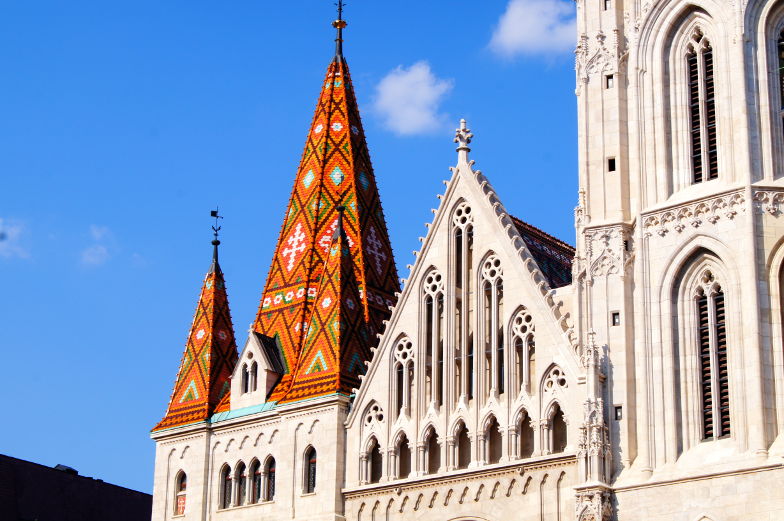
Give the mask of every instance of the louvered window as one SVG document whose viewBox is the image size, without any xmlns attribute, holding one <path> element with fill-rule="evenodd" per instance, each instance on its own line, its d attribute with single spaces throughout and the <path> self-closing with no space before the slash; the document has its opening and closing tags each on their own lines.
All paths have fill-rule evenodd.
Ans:
<svg viewBox="0 0 784 521">
<path fill-rule="evenodd" d="M 730 435 L 729 385 L 726 314 L 724 293 L 718 285 L 712 284 L 707 287 L 701 287 L 695 300 L 698 322 L 697 330 L 699 357 L 703 439 L 719 438 Z M 702 280 L 712 283 L 713 278 L 709 271 Z"/>
<path fill-rule="evenodd" d="M 714 69 L 713 52 L 709 41 L 697 30 L 689 43 L 686 59 L 688 89 L 689 121 L 692 178 L 693 184 L 718 178 L 718 148 L 716 118 Z"/>
<path fill-rule="evenodd" d="M 779 114 L 782 124 L 782 128 L 784 131 L 784 30 L 779 35 L 777 43 L 778 65 L 779 102 Z"/>
</svg>

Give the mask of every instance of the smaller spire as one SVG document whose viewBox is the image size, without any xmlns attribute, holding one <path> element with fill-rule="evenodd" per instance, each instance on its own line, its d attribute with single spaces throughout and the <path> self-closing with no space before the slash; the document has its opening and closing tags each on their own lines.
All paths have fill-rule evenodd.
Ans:
<svg viewBox="0 0 784 521">
<path fill-rule="evenodd" d="M 468 162 L 468 154 L 471 150 L 468 146 L 471 142 L 473 135 L 467 127 L 466 120 L 461 118 L 460 122 L 460 126 L 456 131 L 454 141 L 459 146 L 455 149 L 458 151 L 458 162 Z"/>
<path fill-rule="evenodd" d="M 342 30 L 347 26 L 347 22 L 343 18 L 343 9 L 344 5 L 343 0 L 339 0 L 335 5 L 337 6 L 338 16 L 336 20 L 332 22 L 332 26 L 337 29 L 337 33 L 335 41 L 336 43 L 336 48 L 335 59 L 343 58 L 342 49 L 343 38 L 342 37 Z"/>
<path fill-rule="evenodd" d="M 211 267 L 210 272 L 212 272 L 219 268 L 218 261 L 218 247 L 220 244 L 220 240 L 218 239 L 219 231 L 221 230 L 221 226 L 219 226 L 219 219 L 223 219 L 223 217 L 219 215 L 219 210 L 216 206 L 216 209 L 210 212 L 211 217 L 215 219 L 215 223 L 212 227 L 214 237 L 211 243 L 214 246 L 212 263 Z"/>
</svg>

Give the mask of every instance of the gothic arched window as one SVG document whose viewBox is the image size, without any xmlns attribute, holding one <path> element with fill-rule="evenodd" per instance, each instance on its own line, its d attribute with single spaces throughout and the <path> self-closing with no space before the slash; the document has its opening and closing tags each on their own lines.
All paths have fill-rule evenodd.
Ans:
<svg viewBox="0 0 784 521">
<path fill-rule="evenodd" d="M 454 261 L 454 311 L 455 315 L 454 330 L 455 334 L 454 365 L 455 388 L 454 396 L 456 401 L 461 395 L 470 400 L 473 396 L 473 326 L 470 319 L 472 303 L 469 297 L 472 293 L 471 285 L 473 281 L 472 265 L 473 261 L 473 221 L 472 208 L 465 202 L 461 202 L 456 208 L 452 216 L 452 257 Z"/>
<path fill-rule="evenodd" d="M 237 495 L 235 505 L 241 506 L 245 504 L 246 497 L 247 491 L 247 477 L 246 466 L 241 462 L 237 465 L 235 478 L 237 483 Z"/>
<path fill-rule="evenodd" d="M 263 492 L 263 479 L 260 462 L 258 460 L 254 460 L 251 464 L 249 468 L 248 474 L 251 481 L 251 494 L 250 503 L 256 503 L 263 499 L 262 490 Z"/>
<path fill-rule="evenodd" d="M 564 451 L 567 444 L 567 428 L 563 412 L 558 404 L 555 404 L 551 412 L 550 419 L 550 449 L 551 453 L 560 453 Z"/>
<path fill-rule="evenodd" d="M 369 456 L 369 470 L 368 475 L 370 483 L 377 483 L 381 480 L 383 469 L 382 470 L 383 460 L 380 445 L 376 439 L 373 439 L 372 446 Z"/>
<path fill-rule="evenodd" d="M 186 503 L 187 485 L 187 475 L 181 471 L 178 475 L 176 479 L 175 492 L 176 490 L 175 507 L 175 515 L 184 515 Z"/>
<path fill-rule="evenodd" d="M 706 270 L 696 291 L 695 299 L 699 356 L 701 401 L 702 411 L 703 439 L 719 438 L 730 434 L 729 388 L 726 311 L 724 293 L 711 272 Z"/>
<path fill-rule="evenodd" d="M 440 447 L 435 430 L 431 428 L 428 432 L 425 443 L 426 451 L 426 461 L 427 463 L 426 474 L 433 474 L 438 472 L 441 466 L 441 456 Z"/>
<path fill-rule="evenodd" d="M 397 477 L 400 479 L 404 479 L 408 478 L 411 472 L 411 459 L 412 457 L 408 439 L 404 433 L 398 441 L 396 448 L 397 470 Z"/>
<path fill-rule="evenodd" d="M 487 396 L 494 391 L 501 395 L 504 391 L 504 338 L 502 322 L 503 308 L 503 273 L 500 260 L 496 255 L 490 254 L 482 264 L 482 332 L 484 340 L 484 355 L 485 392 Z"/>
<path fill-rule="evenodd" d="M 778 36 L 776 48 L 778 61 L 777 65 L 778 71 L 778 95 L 779 117 L 783 130 L 784 128 L 784 29 L 782 29 Z"/>
<path fill-rule="evenodd" d="M 271 501 L 274 499 L 276 487 L 276 462 L 274 458 L 270 456 L 265 465 L 264 501 Z"/>
<path fill-rule="evenodd" d="M 414 360 L 414 355 L 413 344 L 409 338 L 403 336 L 396 344 L 393 353 L 394 380 L 395 388 L 394 392 L 395 400 L 395 407 L 393 413 L 396 417 L 400 414 L 406 413 L 410 410 L 411 398 L 411 391 L 413 384 Z"/>
<path fill-rule="evenodd" d="M 512 344 L 515 350 L 515 368 L 514 372 L 516 392 L 521 392 L 524 390 L 530 394 L 532 389 L 531 381 L 535 378 L 535 328 L 531 314 L 525 308 L 521 308 L 517 313 L 512 320 L 512 325 L 511 332 L 513 340 Z"/>
<path fill-rule="evenodd" d="M 241 370 L 241 390 L 243 394 L 248 393 L 250 388 L 249 385 L 249 373 L 248 369 L 247 364 L 243 364 Z"/>
<path fill-rule="evenodd" d="M 457 449 L 456 467 L 459 469 L 464 469 L 468 467 L 471 461 L 472 456 L 471 453 L 471 443 L 467 428 L 466 428 L 465 424 L 461 424 L 457 434 L 455 442 Z"/>
<path fill-rule="evenodd" d="M 315 448 L 311 447 L 306 451 L 304 460 L 305 466 L 305 480 L 304 487 L 305 493 L 314 493 L 316 486 L 317 454 Z"/>
<path fill-rule="evenodd" d="M 220 507 L 224 509 L 231 507 L 232 503 L 231 501 L 232 497 L 232 479 L 230 466 L 226 465 L 221 469 L 220 480 L 220 487 L 221 492 L 220 497 Z"/>
<path fill-rule="evenodd" d="M 534 449 L 534 430 L 530 416 L 526 413 L 524 413 L 518 427 L 519 446 L 518 451 L 518 456 L 521 458 L 529 458 L 533 455 Z"/>
<path fill-rule="evenodd" d="M 258 365 L 256 361 L 251 366 L 249 378 L 250 382 L 249 383 L 249 390 L 252 392 L 257 390 Z"/>
<path fill-rule="evenodd" d="M 427 402 L 433 402 L 437 405 L 441 405 L 443 400 L 444 382 L 444 337 L 445 333 L 444 320 L 444 296 L 443 277 L 437 270 L 433 269 L 426 275 L 424 283 L 424 291 L 425 359 L 425 380 L 426 388 L 425 393 Z"/>
<path fill-rule="evenodd" d="M 485 430 L 486 450 L 487 463 L 494 464 L 500 461 L 502 454 L 502 436 L 500 426 L 496 418 L 492 417 Z"/>
<path fill-rule="evenodd" d="M 713 50 L 710 43 L 700 30 L 696 28 L 687 45 L 686 60 L 688 95 L 690 143 L 692 182 L 697 183 L 718 178 L 718 147 L 716 121 L 715 86 Z"/>
</svg>

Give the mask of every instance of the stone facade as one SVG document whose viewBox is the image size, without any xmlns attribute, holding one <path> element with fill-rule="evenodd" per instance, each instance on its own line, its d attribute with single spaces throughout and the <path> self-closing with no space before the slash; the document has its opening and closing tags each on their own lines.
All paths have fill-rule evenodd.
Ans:
<svg viewBox="0 0 784 521">
<path fill-rule="evenodd" d="M 579 195 L 575 211 L 576 247 L 566 284 L 558 272 L 567 246 L 510 216 L 490 183 L 469 158 L 470 131 L 463 124 L 457 132 L 458 159 L 395 307 L 353 398 L 328 397 L 265 409 L 264 397 L 232 399 L 232 410 L 208 424 L 154 433 L 157 444 L 153 520 L 173 519 L 176 473 L 189 468 L 187 519 L 240 518 L 387 520 L 397 519 L 734 521 L 784 519 L 784 426 L 784 309 L 784 128 L 778 51 L 784 23 L 784 3 L 771 1 L 662 0 L 643 2 L 577 0 L 576 69 L 579 134 Z M 277 457 L 279 486 L 274 501 L 220 509 L 220 466 L 272 455 Z M 314 494 L 305 493 L 305 450 L 311 444 L 318 450 L 318 482 Z"/>
</svg>

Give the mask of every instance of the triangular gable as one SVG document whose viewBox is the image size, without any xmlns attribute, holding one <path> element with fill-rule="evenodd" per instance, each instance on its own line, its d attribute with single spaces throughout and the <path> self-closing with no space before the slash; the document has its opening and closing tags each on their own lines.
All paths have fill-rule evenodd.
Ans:
<svg viewBox="0 0 784 521">
<path fill-rule="evenodd" d="M 439 197 L 441 201 L 419 251 L 409 277 L 393 311 L 385 334 L 363 380 L 363 385 L 357 390 L 356 405 L 347 421 L 351 422 L 357 410 L 361 409 L 367 387 L 364 382 L 373 379 L 376 369 L 392 348 L 394 340 L 391 336 L 399 334 L 397 325 L 403 309 L 416 303 L 419 298 L 417 285 L 409 282 L 419 280 L 431 266 L 428 253 L 436 236 L 442 237 L 453 210 L 462 198 L 458 193 L 458 186 L 465 186 L 471 194 L 469 202 L 476 210 L 480 204 L 493 216 L 494 237 L 500 240 L 498 247 L 510 252 L 509 256 L 517 260 L 518 265 L 513 271 L 530 273 L 532 277 L 524 278 L 532 281 L 531 293 L 538 296 L 541 304 L 548 309 L 567 345 L 574 346 L 574 339 L 572 330 L 550 295 L 550 280 L 538 266 L 537 261 L 517 227 L 516 222 L 532 237 L 551 236 L 509 215 L 487 179 L 480 171 L 472 169 L 474 162 L 467 159 L 468 146 L 462 145 L 457 150 L 467 152 L 460 155 L 457 167 L 451 167 L 452 174 L 444 194 Z M 567 244 L 552 237 L 558 247 L 560 269 L 571 264 L 568 258 L 573 249 Z M 532 249 L 537 249 L 542 244 L 548 245 L 542 238 Z M 549 258 L 544 251 L 539 259 Z"/>
</svg>

